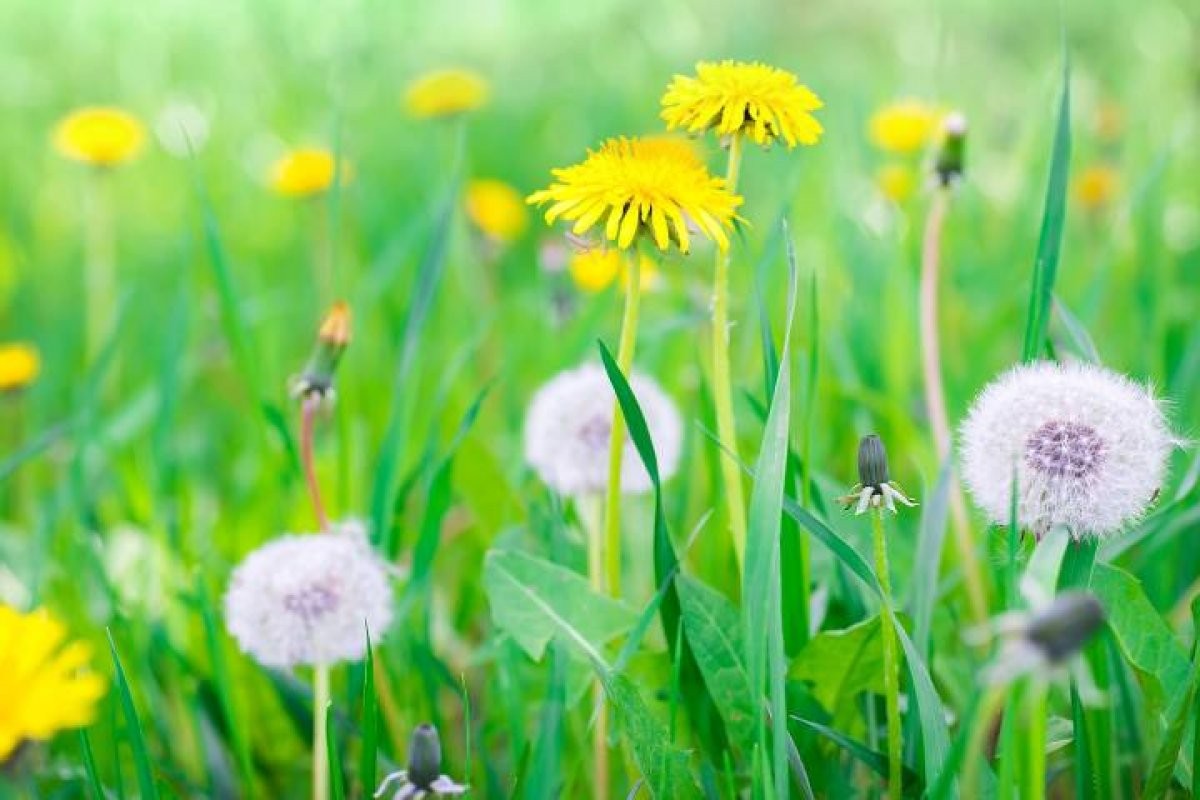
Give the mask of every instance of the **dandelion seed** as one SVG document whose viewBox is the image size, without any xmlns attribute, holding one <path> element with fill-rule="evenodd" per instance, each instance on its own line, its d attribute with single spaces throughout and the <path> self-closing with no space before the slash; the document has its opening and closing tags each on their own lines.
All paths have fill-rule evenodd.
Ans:
<svg viewBox="0 0 1200 800">
<path fill-rule="evenodd" d="M 90 649 L 84 642 L 66 642 L 66 628 L 44 610 L 23 614 L 5 605 L 0 605 L 0 685 L 4 699 L 0 707 L 0 765 L 8 760 L 23 742 L 47 740 L 60 730 L 86 726 L 93 720 L 97 703 L 105 692 L 105 681 L 101 676 L 89 671 Z"/>
<path fill-rule="evenodd" d="M 479 179 L 470 182 L 465 191 L 465 209 L 469 219 L 483 235 L 500 244 L 511 243 L 520 237 L 528 226 L 528 214 L 520 194 L 510 185 L 502 181 L 491 179 Z"/>
<path fill-rule="evenodd" d="M 132 159 L 140 152 L 145 138 L 144 128 L 137 118 L 121 109 L 108 107 L 87 107 L 75 111 L 59 122 L 54 133 L 54 144 L 59 153 L 68 159 L 99 167 L 112 167 Z"/>
<path fill-rule="evenodd" d="M 338 171 L 333 154 L 328 150 L 321 148 L 300 148 L 284 154 L 270 168 L 269 183 L 273 191 L 282 196 L 300 198 L 316 196 L 328 190 L 332 185 Z M 340 180 L 343 185 L 349 182 L 351 176 L 348 164 L 344 160 L 340 172 Z"/>
<path fill-rule="evenodd" d="M 1146 388 L 1110 370 L 1090 365 L 1041 362 L 1014 368 L 989 384 L 975 401 L 960 432 L 964 480 L 975 501 L 995 524 L 1008 524 L 1015 477 L 1018 523 L 1040 538 L 1053 526 L 1066 526 L 1075 538 L 1108 536 L 1121 530 L 1146 512 L 1165 476 L 1168 455 L 1175 444 L 1158 401 Z"/>
<path fill-rule="evenodd" d="M 37 349 L 31 345 L 23 343 L 0 344 L 0 394 L 17 391 L 26 388 L 36 380 L 41 371 L 41 360 Z"/>
<path fill-rule="evenodd" d="M 720 249 L 728 248 L 727 228 L 731 227 L 742 199 L 728 190 L 724 179 L 712 176 L 690 148 L 668 138 L 658 137 L 650 139 L 624 138 L 606 140 L 598 150 L 590 151 L 583 163 L 551 171 L 557 181 L 548 188 L 531 194 L 526 202 L 539 205 L 552 203 L 544 216 L 548 225 L 560 218 L 573 222 L 572 233 L 580 236 L 602 223 L 605 238 L 624 250 L 632 247 L 644 235 L 662 252 L 674 245 L 684 254 L 691 249 L 690 223 L 695 224 L 703 235 L 715 241 Z"/>
<path fill-rule="evenodd" d="M 890 479 L 886 451 L 880 438 L 873 433 L 861 439 L 858 451 L 858 463 L 859 483 L 853 487 L 848 495 L 839 498 L 838 502 L 846 508 L 854 506 L 856 515 L 861 515 L 871 508 L 885 507 L 893 513 L 897 513 L 896 502 L 912 507 L 916 505 L 915 501 L 907 497 L 897 484 Z"/>
<path fill-rule="evenodd" d="M 869 122 L 869 136 L 874 145 L 885 152 L 902 155 L 913 154 L 927 147 L 935 138 L 940 115 L 937 110 L 922 101 L 909 99 L 886 105 L 874 113 Z"/>
<path fill-rule="evenodd" d="M 225 598 L 226 626 L 242 650 L 266 667 L 287 668 L 303 665 L 324 666 L 361 659 L 366 650 L 366 630 L 378 641 L 392 621 L 392 593 L 384 563 L 370 550 L 362 523 L 350 521 L 337 524 L 330 533 L 280 536 L 255 550 L 234 570 Z"/>
<path fill-rule="evenodd" d="M 727 60 L 722 62 L 699 62 L 694 76 L 676 75 L 662 98 L 662 117 L 670 129 L 683 129 L 690 133 L 712 130 L 719 136 L 744 135 L 759 145 L 769 146 L 782 138 L 790 150 L 798 144 L 813 145 L 819 140 L 824 128 L 811 113 L 823 107 L 823 103 L 813 91 L 799 82 L 796 76 L 786 71 L 759 63 L 746 63 Z"/>
<path fill-rule="evenodd" d="M 419 77 L 408 86 L 405 97 L 405 103 L 410 115 L 419 118 L 438 118 L 458 115 L 480 109 L 486 102 L 489 95 L 489 88 L 485 79 L 473 71 L 462 69 L 448 69 L 428 73 Z"/>
<path fill-rule="evenodd" d="M 470 788 L 464 784 L 460 784 L 441 772 L 442 756 L 438 731 L 432 724 L 420 724 L 414 731 L 410 743 L 407 769 L 392 773 L 386 776 L 374 794 L 374 798 L 383 798 L 390 790 L 394 800 L 423 800 L 430 797 L 434 798 L 463 795 Z"/>
<path fill-rule="evenodd" d="M 559 374 L 539 389 L 532 401 L 526 416 L 524 435 L 526 460 L 550 488 L 566 497 L 602 493 L 607 485 L 609 437 L 612 429 L 615 395 L 603 367 L 595 364 L 586 364 Z M 682 443 L 682 423 L 674 403 L 650 377 L 634 372 L 630 379 L 630 385 L 642 408 L 655 450 L 662 479 L 667 480 L 677 469 Z M 653 486 L 639 458 L 622 459 L 620 487 L 625 493 L 647 492 Z M 633 447 L 627 436 L 625 445 Z"/>
</svg>

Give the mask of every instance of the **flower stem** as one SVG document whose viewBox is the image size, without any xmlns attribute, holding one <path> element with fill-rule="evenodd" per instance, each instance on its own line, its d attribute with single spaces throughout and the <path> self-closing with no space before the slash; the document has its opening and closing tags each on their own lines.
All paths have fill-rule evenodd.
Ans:
<svg viewBox="0 0 1200 800">
<path fill-rule="evenodd" d="M 300 447 L 302 467 L 316 518 L 321 531 L 328 531 L 330 527 L 323 504 L 318 480 L 316 476 L 313 449 L 315 415 L 321 401 L 316 395 L 305 397 L 302 402 Z"/>
<path fill-rule="evenodd" d="M 86 317 L 85 322 L 85 356 L 89 362 L 97 356 L 103 344 L 104 337 L 109 333 L 115 306 L 115 240 L 109 200 L 109 175 L 103 169 L 90 169 L 87 174 L 84 189 L 85 264 L 84 285 Z"/>
<path fill-rule="evenodd" d="M 983 751 L 989 733 L 992 729 L 993 721 L 1001 710 L 1007 694 L 1002 684 L 991 687 L 980 702 L 973 721 L 964 757 L 964 768 L 959 789 L 963 797 L 983 797 L 983 788 L 979 783 L 979 762 L 987 759 L 987 754 Z"/>
<path fill-rule="evenodd" d="M 922 360 L 926 410 L 932 428 L 939 466 L 951 457 L 952 445 L 942 374 L 938 320 L 938 291 L 942 233 L 950 196 L 949 189 L 940 186 L 934 194 L 923 236 L 921 262 L 920 301 L 920 321 Z M 956 478 L 951 477 L 950 496 L 956 547 L 964 574 L 964 580 L 973 617 L 979 625 L 987 621 L 987 585 L 975 548 L 962 495 Z"/>
<path fill-rule="evenodd" d="M 1026 695 L 1027 725 L 1024 734 L 1027 746 L 1026 776 L 1025 787 L 1022 793 L 1023 800 L 1045 800 L 1046 775 L 1047 687 L 1035 677 L 1031 681 Z"/>
<path fill-rule="evenodd" d="M 326 712 L 330 702 L 330 681 L 329 666 L 324 664 L 314 666 L 313 715 L 313 745 L 312 758 L 313 780 L 313 800 L 328 800 L 329 793 L 328 748 L 326 736 Z"/>
<path fill-rule="evenodd" d="M 577 499 L 577 512 L 583 525 L 587 543 L 588 571 L 592 589 L 598 593 L 604 591 L 604 557 L 602 516 L 603 512 L 602 501 L 600 495 L 587 495 Z M 593 741 L 593 784 L 596 798 L 607 798 L 609 791 L 609 761 L 607 739 L 607 709 L 601 683 L 597 678 L 593 683 L 593 706 L 594 710 Z"/>
<path fill-rule="evenodd" d="M 729 256 L 727 251 L 718 250 L 715 262 L 712 315 L 712 379 L 718 438 L 726 453 L 721 454 L 721 469 L 727 505 L 730 532 L 740 573 L 744 560 L 746 533 L 745 503 L 741 473 L 737 455 L 737 439 L 733 405 L 729 345 Z M 729 190 L 735 192 L 740 170 L 742 143 L 741 136 L 734 134 L 730 140 L 726 181 Z"/>
<path fill-rule="evenodd" d="M 880 629 L 883 654 L 888 758 L 888 796 L 890 800 L 899 800 L 902 796 L 902 737 L 899 707 L 899 665 L 898 650 L 892 606 L 887 547 L 882 518 L 882 509 L 872 509 L 871 513 L 874 541 L 875 566 L 882 591 Z"/>
<path fill-rule="evenodd" d="M 609 595 L 619 598 L 621 582 L 620 500 L 621 496 L 621 473 L 624 443 L 626 432 L 625 422 L 618 403 L 614 398 L 609 450 L 608 472 L 605 498 L 604 537 L 605 573 Z M 629 255 L 628 280 L 617 358 L 617 363 L 622 373 L 628 375 L 633 359 L 636 341 L 640 300 L 640 269 L 638 253 L 631 251 Z"/>
</svg>

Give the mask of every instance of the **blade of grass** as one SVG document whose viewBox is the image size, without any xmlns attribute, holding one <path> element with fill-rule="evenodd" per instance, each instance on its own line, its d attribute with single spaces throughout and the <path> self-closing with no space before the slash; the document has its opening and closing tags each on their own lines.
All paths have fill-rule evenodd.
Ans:
<svg viewBox="0 0 1200 800">
<path fill-rule="evenodd" d="M 120 659 L 111 630 L 106 630 L 111 656 L 114 664 L 117 693 L 124 720 L 126 733 L 132 752 L 140 795 L 143 800 L 156 800 L 159 796 L 141 724 L 123 666 Z"/>
<path fill-rule="evenodd" d="M 364 662 L 361 713 L 361 745 L 358 768 L 359 782 L 364 797 L 372 794 L 376 785 L 376 774 L 378 739 L 379 719 L 378 702 L 375 691 L 374 678 L 374 651 L 369 629 L 366 632 L 366 653 Z"/>
</svg>

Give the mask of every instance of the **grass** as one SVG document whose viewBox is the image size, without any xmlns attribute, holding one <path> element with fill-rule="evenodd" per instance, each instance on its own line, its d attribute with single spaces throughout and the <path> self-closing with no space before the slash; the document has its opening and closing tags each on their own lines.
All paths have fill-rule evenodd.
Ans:
<svg viewBox="0 0 1200 800">
<path fill-rule="evenodd" d="M 963 109 L 970 121 L 966 173 L 945 218 L 939 310 L 947 410 L 954 426 L 982 385 L 1010 365 L 1046 354 L 1095 360 L 1160 387 L 1181 436 L 1200 430 L 1200 205 L 1195 194 L 1194 6 L 1180 2 L 1009 3 L 629 3 L 567 8 L 543 0 L 421 9 L 357 0 L 322 7 L 286 0 L 232 6 L 177 0 L 141 7 L 56 1 L 0 7 L 0 169 L 0 341 L 31 340 L 42 353 L 42 375 L 25 393 L 0 396 L 0 602 L 48 608 L 91 648 L 93 668 L 112 680 L 92 724 L 28 750 L 0 772 L 0 797 L 297 797 L 309 792 L 314 733 L 309 673 L 269 673 L 240 652 L 223 627 L 221 600 L 232 569 L 250 549 L 285 531 L 313 530 L 288 379 L 301 369 L 324 307 L 312 261 L 324 258 L 355 315 L 355 335 L 339 371 L 337 411 L 317 426 L 316 469 L 331 516 L 369 519 L 374 544 L 396 567 L 397 624 L 377 633 L 365 663 L 336 667 L 322 717 L 333 797 L 368 797 L 385 774 L 405 768 L 410 730 L 428 720 L 440 728 L 445 772 L 483 797 L 588 796 L 594 780 L 592 683 L 599 681 L 607 706 L 612 796 L 883 796 L 897 753 L 906 796 L 954 797 L 981 786 L 1014 796 L 1188 797 L 1198 784 L 1197 650 L 1192 600 L 1200 592 L 1195 447 L 1177 450 L 1157 507 L 1127 534 L 1051 564 L 1055 585 L 1087 586 L 1109 609 L 1109 624 L 1083 655 L 1109 704 L 1096 708 L 1075 683 L 992 696 L 976 680 L 993 655 L 962 640 L 974 617 L 949 523 L 952 484 L 925 420 L 918 324 L 920 238 L 930 194 L 888 204 L 871 183 L 886 158 L 868 143 L 865 122 L 878 104 L 911 95 Z M 747 150 L 738 179 L 747 201 L 728 267 L 733 427 L 715 417 L 709 316 L 714 252 L 665 259 L 661 284 L 641 296 L 635 367 L 655 377 L 680 407 L 687 435 L 679 473 L 663 478 L 626 374 L 597 342 L 618 343 L 622 293 L 587 294 L 538 266 L 540 242 L 556 235 L 533 213 L 526 233 L 506 248 L 486 248 L 462 212 L 461 187 L 473 177 L 500 177 L 527 194 L 606 135 L 659 132 L 657 100 L 669 79 L 701 58 L 755 58 L 793 70 L 825 99 L 825 137 L 816 148 Z M 648 464 L 654 491 L 620 500 L 620 597 L 598 596 L 588 583 L 579 509 L 545 489 L 524 463 L 520 428 L 531 393 L 554 373 L 588 359 L 604 361 L 632 438 L 622 457 Z M 105 181 L 117 256 L 109 338 L 89 344 L 83 314 L 87 176 L 48 147 L 53 122 L 80 103 L 116 102 L 149 121 L 173 95 L 193 98 L 211 114 L 212 137 L 187 161 L 154 146 Z M 871 526 L 835 504 L 853 482 L 856 443 L 871 431 L 887 442 L 893 476 L 923 504 L 886 521 L 890 593 L 873 567 Z M 398 100 L 410 77 L 444 64 L 469 64 L 490 77 L 493 98 L 478 114 L 450 123 L 409 120 Z M 261 181 L 274 142 L 325 144 L 349 159 L 351 182 L 311 204 L 274 197 Z M 989 616 L 1020 607 L 1019 580 L 1054 557 L 972 512 L 968 524 L 991 583 Z M 1101 162 L 1116 165 L 1120 181 L 1109 204 L 1090 209 L 1072 190 L 1077 175 Z M 898 643 L 901 743 L 888 735 L 881 624 Z M 730 539 L 724 487 L 738 478 L 748 490 L 745 576 Z M 724 171 L 727 155 L 709 139 L 697 141 L 713 172 Z M 720 451 L 719 429 L 736 429 L 738 462 Z"/>
</svg>

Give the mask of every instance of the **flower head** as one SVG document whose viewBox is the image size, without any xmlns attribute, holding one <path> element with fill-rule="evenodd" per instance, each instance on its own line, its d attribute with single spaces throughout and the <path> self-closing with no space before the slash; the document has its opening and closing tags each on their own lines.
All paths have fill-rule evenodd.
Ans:
<svg viewBox="0 0 1200 800">
<path fill-rule="evenodd" d="M 469 787 L 456 782 L 448 776 L 441 773 L 442 756 L 438 731 L 432 724 L 420 724 L 414 731 L 410 743 L 407 769 L 388 774 L 374 794 L 375 798 L 382 798 L 394 783 L 399 783 L 393 796 L 396 800 L 422 800 L 427 797 L 457 796 L 465 793 Z"/>
<path fill-rule="evenodd" d="M 588 248 L 573 254 L 568 265 L 569 274 L 578 288 L 584 292 L 593 293 L 603 291 L 620 277 L 622 289 L 627 289 L 630 282 L 631 272 L 628 261 L 619 251 L 606 248 Z M 643 254 L 638 254 L 639 289 L 645 291 L 654 288 L 661 279 L 655 260 Z"/>
<path fill-rule="evenodd" d="M 1151 503 L 1164 478 L 1168 454 L 1175 443 L 1157 400 L 1146 388 L 1110 370 L 1090 365 L 1041 362 L 1014 368 L 989 384 L 975 401 L 960 431 L 964 481 L 975 501 L 995 524 L 1009 524 L 1015 479 L 1018 523 L 1040 537 L 1054 526 L 1066 526 L 1075 537 L 1112 535 L 1140 516 Z"/>
<path fill-rule="evenodd" d="M 1113 166 L 1101 163 L 1092 165 L 1082 170 L 1073 182 L 1073 198 L 1085 211 L 1095 211 L 1108 205 L 1116 194 L 1120 183 L 1119 174 Z"/>
<path fill-rule="evenodd" d="M 120 109 L 107 107 L 86 107 L 73 112 L 58 123 L 53 138 L 56 149 L 66 158 L 99 167 L 111 167 L 130 160 L 141 150 L 145 137 L 143 126 L 137 118 Z"/>
<path fill-rule="evenodd" d="M 898 163 L 887 163 L 877 171 L 875 182 L 881 194 L 889 200 L 895 203 L 902 203 L 911 197 L 916 187 L 916 179 L 913 169 L 906 164 Z"/>
<path fill-rule="evenodd" d="M 480 179 L 469 182 L 465 192 L 465 207 L 468 218 L 485 236 L 499 243 L 508 243 L 518 239 L 528 226 L 528 214 L 521 195 L 511 186 L 503 181 L 491 179 Z"/>
<path fill-rule="evenodd" d="M 995 660 L 983 674 L 984 683 L 1007 684 L 1025 675 L 1043 678 L 1050 672 L 1071 666 L 1072 660 L 1103 626 L 1106 618 L 1105 610 L 1094 595 L 1081 591 L 1070 591 L 1060 595 L 1030 612 L 1011 612 L 1001 615 L 990 623 L 991 631 L 1000 637 L 1001 644 Z"/>
<path fill-rule="evenodd" d="M 910 154 L 921 150 L 931 143 L 937 133 L 939 114 L 934 108 L 919 100 L 902 100 L 880 108 L 870 119 L 869 132 L 872 143 L 883 151 L 896 154 Z"/>
<path fill-rule="evenodd" d="M 286 197 L 311 197 L 325 192 L 333 183 L 338 170 L 333 154 L 324 148 L 302 148 L 285 153 L 271 167 L 269 177 L 270 186 L 277 193 Z M 346 182 L 349 171 L 344 161 L 341 168 L 341 181 Z"/>
<path fill-rule="evenodd" d="M 105 692 L 105 680 L 87 669 L 91 650 L 83 642 L 67 642 L 65 626 L 41 609 L 25 615 L 5 605 L 0 605 L 0 684 L 4 693 L 4 701 L 0 703 L 0 764 L 7 760 L 22 742 L 29 740 L 47 740 L 59 730 L 86 726 L 93 719 L 96 703 Z"/>
<path fill-rule="evenodd" d="M 360 522 L 342 522 L 332 533 L 283 535 L 254 550 L 234 571 L 225 598 L 226 626 L 241 648 L 264 666 L 281 668 L 302 665 L 327 665 L 361 658 L 365 652 L 368 630 L 372 638 L 381 637 L 392 621 L 392 593 L 384 563 L 371 551 Z"/>
<path fill-rule="evenodd" d="M 623 250 L 633 246 L 639 234 L 644 234 L 663 252 L 673 243 L 685 254 L 690 248 L 689 220 L 724 250 L 729 244 L 725 228 L 730 227 L 743 200 L 728 189 L 724 179 L 712 176 L 690 148 L 674 140 L 661 138 L 619 138 L 606 141 L 580 164 L 552 171 L 557 183 L 528 197 L 528 202 L 537 204 L 552 203 L 544 216 L 548 225 L 560 218 L 574 222 L 572 234 L 583 235 L 605 217 L 604 236 Z"/>
<path fill-rule="evenodd" d="M 0 344 L 0 394 L 25 388 L 35 380 L 40 373 L 41 362 L 38 350 L 31 345 L 23 343 Z"/>
<path fill-rule="evenodd" d="M 550 488 L 563 495 L 583 495 L 603 492 L 607 484 L 608 451 L 616 397 L 605 371 L 599 364 L 586 364 L 558 374 L 537 391 L 528 409 L 524 432 L 526 460 Z M 672 476 L 677 468 L 682 444 L 682 423 L 674 403 L 651 378 L 635 372 L 630 379 L 630 385 L 643 411 L 654 447 L 661 476 L 664 480 Z M 652 488 L 649 476 L 639 458 L 624 458 L 622 462 L 621 487 L 624 492 L 644 492 Z M 626 446 L 631 449 L 632 443 L 627 439 Z"/>
<path fill-rule="evenodd" d="M 351 338 L 351 313 L 349 305 L 344 301 L 338 301 L 333 304 L 321 323 L 313 349 L 302 373 L 291 380 L 291 395 L 302 400 L 332 401 L 334 394 L 334 379 L 337 368 Z"/>
<path fill-rule="evenodd" d="M 486 103 L 490 90 L 485 79 L 477 73 L 463 69 L 448 69 L 426 73 L 409 84 L 405 97 L 405 103 L 410 115 L 419 118 L 434 118 L 451 116 L 476 110 Z"/>
<path fill-rule="evenodd" d="M 164 150 L 176 157 L 185 158 L 202 149 L 207 142 L 210 131 L 210 123 L 208 117 L 200 107 L 191 102 L 181 100 L 172 102 L 163 108 L 156 119 L 154 127 L 155 135 Z"/>
<path fill-rule="evenodd" d="M 662 117 L 671 129 L 682 128 L 691 133 L 712 129 L 720 136 L 744 134 L 759 145 L 768 146 L 781 138 L 789 149 L 797 144 L 812 145 L 820 138 L 824 128 L 811 113 L 824 106 L 818 96 L 789 72 L 763 64 L 726 61 L 720 62 L 699 62 L 694 76 L 676 75 L 662 98 Z"/>
<path fill-rule="evenodd" d="M 916 506 L 915 501 L 907 497 L 900 488 L 890 477 L 886 451 L 880 437 L 872 433 L 861 439 L 858 450 L 858 467 L 859 481 L 846 496 L 839 498 L 839 503 L 846 507 L 855 506 L 855 515 L 861 515 L 871 507 L 878 508 L 884 506 L 895 514 L 897 510 L 895 504 L 896 500 L 910 507 Z"/>
<path fill-rule="evenodd" d="M 968 126 L 966 116 L 957 110 L 946 115 L 941 122 L 941 141 L 935 164 L 935 172 L 939 181 L 942 186 L 950 186 L 962 178 L 965 166 L 966 141 Z"/>
</svg>

